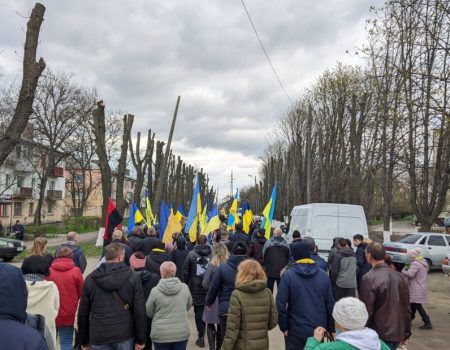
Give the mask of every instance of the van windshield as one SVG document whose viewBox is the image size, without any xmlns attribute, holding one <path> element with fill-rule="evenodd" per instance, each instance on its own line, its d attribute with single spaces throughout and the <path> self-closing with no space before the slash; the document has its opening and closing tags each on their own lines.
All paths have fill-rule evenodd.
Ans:
<svg viewBox="0 0 450 350">
<path fill-rule="evenodd" d="M 407 234 L 398 241 L 399 242 L 411 244 L 415 244 L 422 236 L 423 235 L 417 234 Z"/>
</svg>

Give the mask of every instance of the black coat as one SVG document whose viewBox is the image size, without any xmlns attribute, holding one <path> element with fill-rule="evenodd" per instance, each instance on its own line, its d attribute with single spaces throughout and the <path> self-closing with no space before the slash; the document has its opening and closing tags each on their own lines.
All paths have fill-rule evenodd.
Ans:
<svg viewBox="0 0 450 350">
<path fill-rule="evenodd" d="M 134 252 L 140 251 L 140 247 L 141 247 L 142 240 L 139 236 L 133 235 L 128 239 L 130 246 Z"/>
<path fill-rule="evenodd" d="M 280 274 L 282 269 L 287 265 L 290 259 L 291 253 L 290 249 L 287 243 L 282 238 L 274 237 L 272 239 L 268 240 L 263 248 L 264 266 L 266 273 L 268 278 L 280 278 Z"/>
<path fill-rule="evenodd" d="M 102 345 L 124 341 L 135 337 L 136 343 L 142 344 L 146 343 L 146 335 L 147 321 L 145 307 L 145 303 L 141 281 L 138 275 L 123 263 L 104 263 L 86 277 L 78 313 L 78 329 L 81 345 L 89 344 Z M 130 309 L 125 309 L 112 293 L 117 291 L 123 302 L 130 305 Z"/>
<path fill-rule="evenodd" d="M 218 296 L 219 302 L 219 316 L 226 315 L 228 312 L 231 295 L 235 287 L 235 283 L 238 265 L 244 260 L 248 258 L 246 255 L 231 255 L 227 262 L 219 266 L 218 270 L 214 274 L 205 302 L 206 305 L 212 305 Z"/>
<path fill-rule="evenodd" d="M 258 261 L 262 264 L 263 264 L 263 257 L 262 250 L 266 241 L 267 241 L 265 237 L 256 237 L 251 240 L 249 252 L 249 256 L 254 259 Z"/>
<path fill-rule="evenodd" d="M 371 269 L 371 265 L 367 262 L 366 254 L 365 251 L 367 247 L 367 243 L 362 243 L 357 247 L 356 251 L 357 267 L 358 265 L 357 280 L 359 286 L 363 276 Z"/>
<path fill-rule="evenodd" d="M 160 267 L 163 262 L 168 261 L 170 260 L 168 254 L 164 251 L 160 249 L 153 249 L 151 253 L 146 257 L 146 261 L 145 266 L 148 271 L 156 274 L 160 277 Z"/>
<path fill-rule="evenodd" d="M 145 255 L 149 255 L 155 246 L 161 242 L 158 238 L 154 237 L 147 237 L 143 239 L 142 238 L 141 243 L 139 249 Z"/>
<path fill-rule="evenodd" d="M 180 281 L 184 282 L 183 275 L 183 269 L 184 263 L 190 251 L 188 250 L 184 247 L 183 249 L 177 248 L 173 250 L 170 254 L 170 260 L 175 263 L 175 264 L 177 268 L 176 275 L 180 280 Z"/>
<path fill-rule="evenodd" d="M 235 243 L 240 241 L 245 243 L 248 247 L 250 244 L 250 239 L 248 235 L 243 232 L 238 231 L 233 234 L 230 239 L 231 242 Z"/>
<path fill-rule="evenodd" d="M 203 288 L 202 284 L 204 275 L 206 271 L 210 258 L 212 250 L 210 246 L 206 244 L 196 245 L 193 250 L 189 254 L 187 258 L 184 263 L 183 270 L 183 279 L 188 286 L 190 290 L 193 300 L 193 305 L 204 305 L 207 292 L 207 290 Z"/>
</svg>

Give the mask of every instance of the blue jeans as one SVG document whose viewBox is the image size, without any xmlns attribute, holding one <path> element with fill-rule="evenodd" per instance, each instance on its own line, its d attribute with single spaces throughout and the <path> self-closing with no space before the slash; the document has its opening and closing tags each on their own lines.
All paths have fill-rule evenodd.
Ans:
<svg viewBox="0 0 450 350">
<path fill-rule="evenodd" d="M 91 349 L 94 350 L 133 350 L 134 346 L 134 339 L 133 338 L 120 342 L 103 345 L 91 345 Z"/>
<path fill-rule="evenodd" d="M 161 343 L 153 342 L 155 349 L 156 350 L 186 350 L 188 340 L 185 340 L 185 341 L 169 343 Z"/>
<path fill-rule="evenodd" d="M 74 327 L 65 326 L 63 327 L 59 327 L 57 328 L 57 332 L 59 337 L 60 345 L 61 350 L 72 350 Z"/>
<path fill-rule="evenodd" d="M 400 344 L 400 342 L 396 342 L 384 341 L 385 344 L 392 350 L 396 350 Z"/>
</svg>

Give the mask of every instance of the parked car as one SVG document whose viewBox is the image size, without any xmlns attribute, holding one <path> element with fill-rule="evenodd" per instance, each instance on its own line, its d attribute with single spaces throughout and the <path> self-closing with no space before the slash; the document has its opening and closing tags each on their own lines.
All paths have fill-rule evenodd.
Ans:
<svg viewBox="0 0 450 350">
<path fill-rule="evenodd" d="M 423 232 L 419 233 L 408 234 L 404 236 L 397 242 L 389 242 L 384 244 L 387 253 L 391 256 L 394 263 L 406 264 L 409 261 L 407 253 L 410 249 L 417 247 L 421 247 L 423 251 L 423 254 L 430 268 L 437 267 L 435 268 L 440 268 L 444 259 L 450 252 L 450 235 L 437 233 L 430 233 Z"/>
<path fill-rule="evenodd" d="M 26 249 L 26 247 L 23 241 L 8 238 L 0 237 L 0 258 L 1 258 L 5 261 L 11 261 L 15 256 L 19 254 Z"/>
<path fill-rule="evenodd" d="M 441 266 L 444 273 L 444 274 L 449 275 L 450 275 L 450 264 L 449 266 L 450 253 L 448 253 L 444 259 Z"/>
</svg>

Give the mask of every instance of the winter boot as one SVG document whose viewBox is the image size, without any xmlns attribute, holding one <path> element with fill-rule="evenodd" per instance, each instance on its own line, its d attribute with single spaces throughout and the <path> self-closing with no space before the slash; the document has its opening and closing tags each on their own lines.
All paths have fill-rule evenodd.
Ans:
<svg viewBox="0 0 450 350">
<path fill-rule="evenodd" d="M 206 347 L 205 346 L 204 337 L 198 337 L 198 339 L 196 341 L 196 345 L 202 348 Z"/>
<path fill-rule="evenodd" d="M 429 317 L 428 315 L 423 321 L 424 321 L 424 325 L 420 326 L 419 328 L 424 330 L 428 330 L 433 328 Z"/>
<path fill-rule="evenodd" d="M 207 330 L 207 337 L 209 346 L 209 350 L 216 350 L 216 331 L 208 327 Z"/>
</svg>

